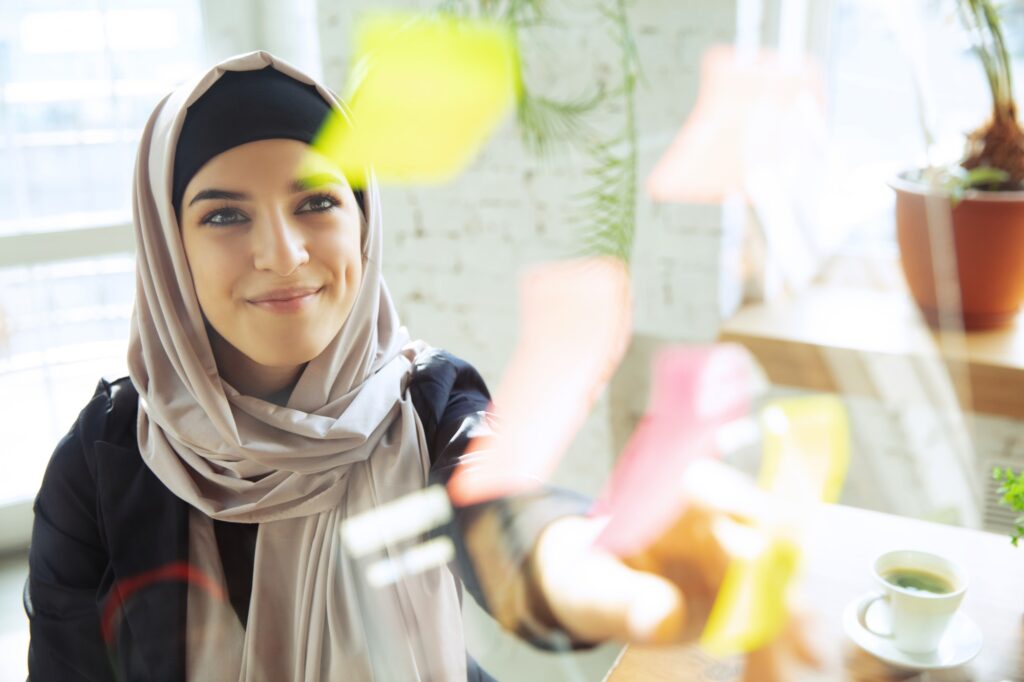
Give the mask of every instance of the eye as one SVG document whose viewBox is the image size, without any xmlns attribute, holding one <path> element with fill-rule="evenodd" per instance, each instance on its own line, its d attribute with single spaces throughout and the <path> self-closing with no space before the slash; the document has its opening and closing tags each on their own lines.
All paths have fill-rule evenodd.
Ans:
<svg viewBox="0 0 1024 682">
<path fill-rule="evenodd" d="M 229 207 L 224 207 L 211 212 L 207 214 L 200 220 L 200 224 L 206 225 L 221 226 L 236 224 L 244 222 L 248 220 L 247 216 L 238 209 Z"/>
<path fill-rule="evenodd" d="M 319 213 L 328 211 L 340 205 L 340 201 L 330 194 L 322 193 L 310 197 L 303 201 L 295 212 L 302 213 L 310 212 Z"/>
</svg>

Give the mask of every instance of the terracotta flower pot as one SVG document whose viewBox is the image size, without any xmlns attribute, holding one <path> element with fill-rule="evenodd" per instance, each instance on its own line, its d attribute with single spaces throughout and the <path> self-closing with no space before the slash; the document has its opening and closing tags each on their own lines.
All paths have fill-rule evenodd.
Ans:
<svg viewBox="0 0 1024 682">
<path fill-rule="evenodd" d="M 1007 326 L 1012 323 L 1024 299 L 1024 191 L 1004 192 L 969 191 L 952 211 L 952 240 L 960 293 L 960 306 L 949 311 L 960 316 L 966 330 L 990 329 Z M 948 219 L 950 207 L 949 198 L 929 189 L 924 183 L 907 180 L 905 174 L 889 183 L 896 193 L 896 224 L 902 267 L 910 290 L 924 316 L 932 326 L 937 326 L 939 318 L 939 303 L 932 257 L 932 238 Z M 933 215 L 946 216 L 930 225 L 927 219 L 926 196 L 932 203 Z"/>
</svg>

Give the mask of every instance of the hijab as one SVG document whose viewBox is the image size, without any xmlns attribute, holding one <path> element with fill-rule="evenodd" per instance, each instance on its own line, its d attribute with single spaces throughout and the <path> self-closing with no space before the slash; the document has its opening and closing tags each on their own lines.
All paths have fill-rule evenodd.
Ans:
<svg viewBox="0 0 1024 682">
<path fill-rule="evenodd" d="M 228 59 L 166 97 L 155 109 L 142 135 L 134 178 L 133 212 L 137 251 L 137 286 L 128 357 L 130 376 L 140 395 L 138 446 L 146 465 L 176 495 L 190 505 L 190 561 L 223 579 L 209 519 L 258 524 L 249 618 L 243 633 L 229 605 L 203 604 L 189 592 L 187 668 L 201 679 L 276 680 L 465 679 L 465 652 L 457 592 L 448 568 L 435 569 L 384 588 L 368 587 L 361 567 L 344 556 L 339 531 L 346 518 L 424 487 L 430 463 L 422 428 L 406 391 L 414 357 L 427 346 L 410 340 L 400 321 L 381 274 L 382 226 L 379 191 L 371 176 L 364 196 L 365 224 L 362 242 L 363 279 L 347 320 L 327 348 L 305 366 L 285 406 L 240 393 L 219 375 L 181 240 L 175 209 L 184 185 L 213 149 L 231 142 L 230 125 L 248 116 L 282 120 L 289 131 L 309 123 L 288 121 L 289 111 L 315 111 L 314 93 L 339 115 L 348 116 L 335 94 L 280 59 L 261 51 Z M 265 69 L 267 101 L 233 109 L 216 106 L 219 80 L 225 88 Z M 272 113 L 274 93 L 305 99 L 303 104 Z M 188 141 L 175 164 L 180 139 L 193 140 L 196 129 L 204 140 L 201 153 Z M 238 127 L 266 129 L 251 122 Z"/>
</svg>

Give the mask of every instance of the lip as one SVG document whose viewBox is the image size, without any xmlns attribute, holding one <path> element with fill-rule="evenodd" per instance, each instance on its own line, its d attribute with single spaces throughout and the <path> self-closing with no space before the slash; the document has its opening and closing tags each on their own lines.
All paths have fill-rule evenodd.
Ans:
<svg viewBox="0 0 1024 682">
<path fill-rule="evenodd" d="M 323 287 L 300 287 L 275 290 L 261 294 L 255 298 L 248 299 L 248 302 L 270 312 L 287 313 L 300 311 L 312 302 L 318 294 L 322 291 Z"/>
</svg>

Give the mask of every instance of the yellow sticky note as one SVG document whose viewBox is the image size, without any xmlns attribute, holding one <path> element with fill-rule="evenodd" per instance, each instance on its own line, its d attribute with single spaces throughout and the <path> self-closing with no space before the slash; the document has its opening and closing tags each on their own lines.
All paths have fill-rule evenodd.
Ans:
<svg viewBox="0 0 1024 682">
<path fill-rule="evenodd" d="M 357 26 L 354 67 L 346 99 L 352 120 L 336 113 L 329 118 L 312 145 L 339 165 L 355 188 L 364 186 L 367 167 L 371 165 L 381 181 L 399 183 L 438 183 L 451 179 L 468 164 L 514 103 L 521 80 L 516 38 L 507 27 L 493 22 L 460 19 L 447 15 L 418 15 L 389 13 L 371 15 Z"/>
<path fill-rule="evenodd" d="M 734 559 L 729 566 L 701 639 L 701 646 L 712 655 L 723 657 L 737 653 L 753 651 L 772 641 L 780 632 L 785 623 L 786 611 L 786 587 L 794 575 L 799 564 L 800 552 L 798 544 L 790 539 L 772 537 L 753 556 Z"/>
<path fill-rule="evenodd" d="M 762 411 L 763 454 L 759 485 L 791 503 L 805 504 L 821 501 L 832 503 L 838 500 L 848 467 L 850 440 L 849 427 L 845 408 L 840 400 L 833 396 L 810 396 L 776 401 L 769 405 Z"/>
<path fill-rule="evenodd" d="M 849 463 L 850 434 L 846 411 L 841 401 L 833 396 L 812 396 L 772 402 L 762 412 L 763 456 L 758 484 L 794 508 L 784 518 L 752 528 L 747 551 L 732 559 L 701 638 L 701 644 L 710 653 L 719 656 L 750 652 L 771 642 L 785 625 L 787 589 L 800 564 L 799 525 L 805 509 L 816 502 L 835 502 L 839 497 Z"/>
</svg>

